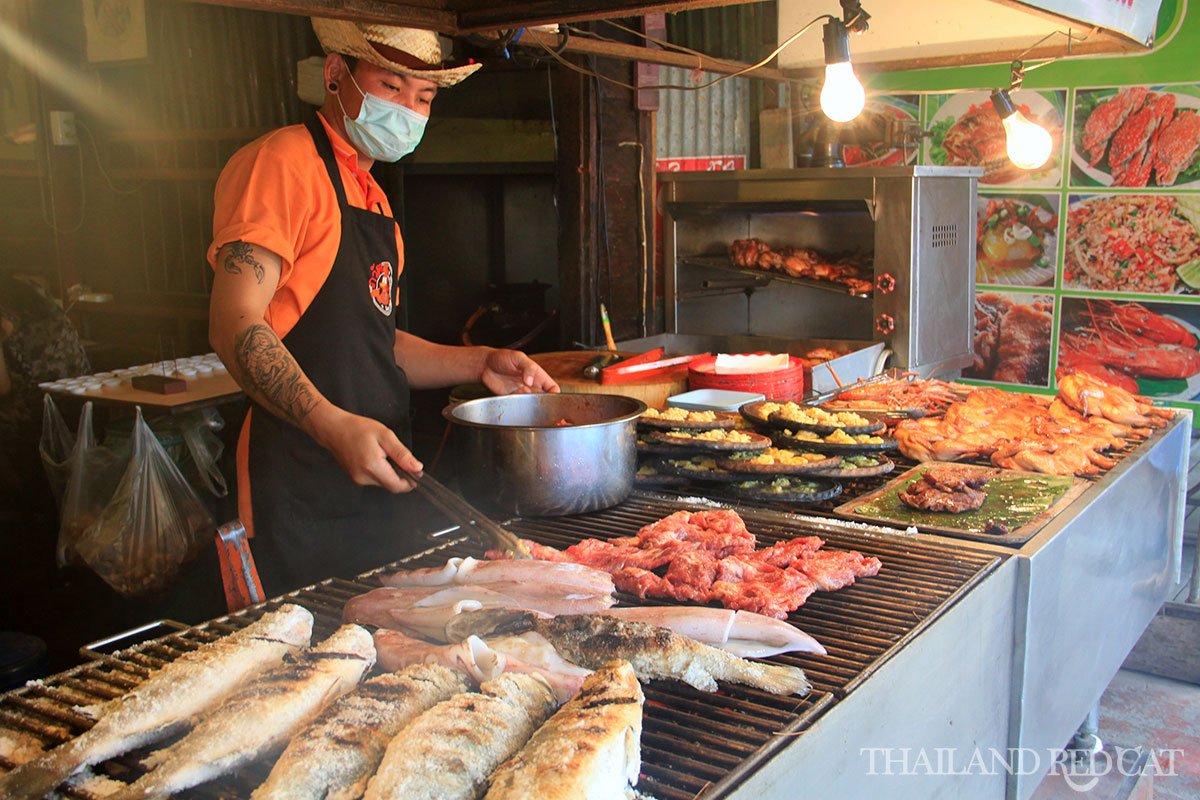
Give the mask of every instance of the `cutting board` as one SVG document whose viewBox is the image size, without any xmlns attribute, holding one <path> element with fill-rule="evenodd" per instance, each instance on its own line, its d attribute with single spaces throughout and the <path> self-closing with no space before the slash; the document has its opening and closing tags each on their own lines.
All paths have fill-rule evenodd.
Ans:
<svg viewBox="0 0 1200 800">
<path fill-rule="evenodd" d="M 858 520 L 916 526 L 921 532 L 950 536 L 995 544 L 1018 545 L 1025 543 L 1088 487 L 1088 483 L 1072 476 L 1061 476 L 1001 469 L 984 465 L 954 464 L 955 468 L 965 469 L 990 478 L 982 490 L 988 495 L 979 510 L 960 513 L 922 511 L 904 504 L 897 495 L 936 463 L 924 463 L 905 471 L 880 488 L 842 504 L 834 510 L 836 514 Z M 1009 528 L 1008 534 L 984 533 L 989 520 L 1000 520 Z"/>
<path fill-rule="evenodd" d="M 558 382 L 563 392 L 610 394 L 632 397 L 645 402 L 648 406 L 661 409 L 665 407 L 667 397 L 687 391 L 687 372 L 686 367 L 674 374 L 647 377 L 617 384 L 601 385 L 599 378 L 585 378 L 581 371 L 601 353 L 597 351 L 559 351 L 531 355 L 532 359 L 544 368 L 552 378 Z M 620 356 L 636 355 L 631 352 L 619 351 Z"/>
</svg>

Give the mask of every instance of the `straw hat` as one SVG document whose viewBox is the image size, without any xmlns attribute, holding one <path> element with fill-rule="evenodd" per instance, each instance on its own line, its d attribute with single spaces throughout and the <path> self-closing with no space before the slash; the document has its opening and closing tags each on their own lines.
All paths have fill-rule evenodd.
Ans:
<svg viewBox="0 0 1200 800">
<path fill-rule="evenodd" d="M 481 63 L 448 68 L 444 66 L 441 46 L 437 35 L 434 31 L 377 24 L 359 23 L 343 20 L 313 17 L 311 21 L 315 32 L 326 53 L 338 53 L 351 56 L 396 73 L 427 79 L 443 87 L 457 84 L 480 68 Z"/>
</svg>

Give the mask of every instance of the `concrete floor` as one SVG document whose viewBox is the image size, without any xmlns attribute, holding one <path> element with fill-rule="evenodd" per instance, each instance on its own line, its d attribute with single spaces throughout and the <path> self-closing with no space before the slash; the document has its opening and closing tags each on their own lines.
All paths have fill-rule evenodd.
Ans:
<svg viewBox="0 0 1200 800">
<path fill-rule="evenodd" d="M 1104 774 L 1106 763 L 1115 763 L 1115 748 L 1151 750 L 1156 761 L 1147 771 L 1154 774 L 1139 781 L 1135 779 L 1122 780 L 1121 769 L 1113 769 L 1094 786 L 1084 788 L 1090 782 L 1081 777 L 1048 776 L 1039 787 L 1032 800 L 1200 800 L 1200 686 L 1128 670 L 1120 670 L 1101 699 L 1100 735 L 1113 762 L 1098 761 L 1097 773 Z"/>
</svg>

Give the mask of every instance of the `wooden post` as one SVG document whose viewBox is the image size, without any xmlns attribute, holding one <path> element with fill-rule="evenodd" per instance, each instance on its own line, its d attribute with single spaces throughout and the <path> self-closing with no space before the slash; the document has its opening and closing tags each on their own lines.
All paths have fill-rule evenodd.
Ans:
<svg viewBox="0 0 1200 800">
<path fill-rule="evenodd" d="M 554 71 L 554 103 L 557 130 L 558 180 L 556 191 L 559 219 L 559 270 L 561 327 L 564 347 L 569 347 L 575 342 L 594 343 L 597 328 L 598 301 L 593 290 L 596 261 L 596 227 L 594 223 L 598 192 L 598 181 L 593 169 L 595 133 L 594 93 L 590 79 L 572 70 L 560 67 Z"/>
</svg>

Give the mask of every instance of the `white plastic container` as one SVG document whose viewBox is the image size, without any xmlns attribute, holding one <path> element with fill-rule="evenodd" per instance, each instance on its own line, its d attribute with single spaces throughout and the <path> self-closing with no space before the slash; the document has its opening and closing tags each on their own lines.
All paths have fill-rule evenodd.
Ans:
<svg viewBox="0 0 1200 800">
<path fill-rule="evenodd" d="M 756 393 L 714 389 L 699 389 L 672 396 L 667 399 L 667 406 L 682 409 L 703 411 L 707 410 L 736 412 L 743 404 L 765 400 L 765 396 L 761 393 Z"/>
</svg>

